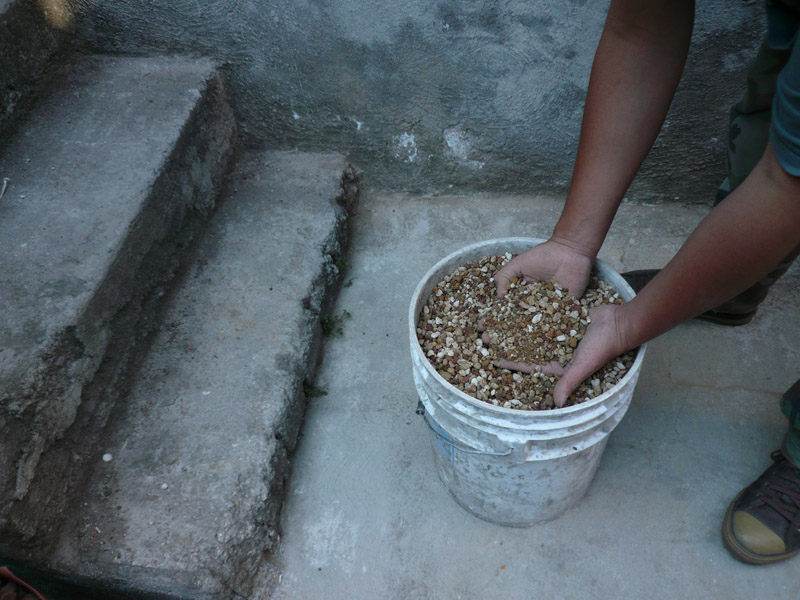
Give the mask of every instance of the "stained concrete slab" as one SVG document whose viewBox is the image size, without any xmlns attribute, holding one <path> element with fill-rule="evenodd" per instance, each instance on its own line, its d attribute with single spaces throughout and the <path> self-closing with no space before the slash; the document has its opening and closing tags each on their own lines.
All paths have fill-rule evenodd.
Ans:
<svg viewBox="0 0 800 600">
<path fill-rule="evenodd" d="M 277 536 L 277 521 L 289 465 L 305 407 L 303 380 L 313 377 L 321 335 L 320 320 L 338 280 L 347 229 L 347 210 L 355 200 L 355 183 L 342 155 L 271 152 L 243 156 L 232 177 L 230 196 L 214 215 L 191 267 L 165 309 L 162 326 L 121 409 L 101 444 L 83 500 L 69 518 L 52 565 L 62 573 L 94 579 L 97 586 L 117 586 L 116 598 L 131 592 L 186 598 L 265 597 L 273 572 L 265 560 Z"/>
<path fill-rule="evenodd" d="M 138 341 L 147 335 L 154 306 L 177 268 L 181 251 L 193 235 L 195 225 L 210 213 L 233 155 L 236 128 L 219 72 L 210 60 L 189 58 L 84 57 L 64 68 L 63 85 L 40 103 L 0 157 L 0 176 L 9 182 L 0 206 L 0 419 L 0 550 L 18 556 L 27 545 L 38 559 L 61 525 L 62 513 L 83 476 L 83 461 L 95 452 L 95 442 L 104 425 Z"/>
<path fill-rule="evenodd" d="M 478 240 L 509 236 L 547 237 L 560 211 L 560 202 L 551 198 L 508 196 L 420 197 L 366 192 L 355 216 L 349 287 L 343 288 L 334 310 L 352 313 L 340 337 L 328 343 L 316 383 L 328 395 L 311 399 L 283 514 L 280 552 L 281 581 L 272 598 L 388 599 L 593 598 L 763 597 L 793 599 L 800 594 L 796 562 L 757 568 L 744 565 L 729 557 L 720 540 L 721 521 L 730 499 L 769 464 L 769 452 L 778 447 L 786 427 L 776 401 L 798 375 L 800 317 L 795 309 L 800 288 L 800 269 L 794 267 L 779 283 L 750 326 L 732 329 L 699 322 L 687 323 L 651 343 L 630 411 L 611 437 L 598 472 L 584 500 L 554 521 L 522 529 L 504 528 L 477 519 L 456 505 L 436 475 L 427 427 L 414 412 L 417 403 L 408 348 L 406 317 L 411 294 L 424 273 L 445 254 Z M 600 256 L 620 270 L 664 265 L 706 212 L 704 205 L 623 205 Z"/>
</svg>

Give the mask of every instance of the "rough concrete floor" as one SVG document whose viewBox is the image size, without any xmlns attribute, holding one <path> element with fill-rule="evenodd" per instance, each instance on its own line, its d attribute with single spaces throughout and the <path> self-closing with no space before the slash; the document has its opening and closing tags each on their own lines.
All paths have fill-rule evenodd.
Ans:
<svg viewBox="0 0 800 600">
<path fill-rule="evenodd" d="M 779 446 L 785 425 L 777 403 L 782 391 L 798 378 L 800 317 L 795 309 L 800 288 L 800 268 L 788 272 L 750 326 L 732 329 L 691 321 L 651 343 L 632 406 L 610 440 L 595 479 L 582 503 L 554 521 L 524 529 L 503 528 L 473 517 L 455 504 L 435 473 L 427 427 L 413 411 L 417 405 L 408 346 L 406 317 L 412 290 L 431 265 L 450 252 L 477 240 L 516 235 L 543 237 L 550 232 L 561 207 L 557 200 L 532 197 L 411 197 L 366 192 L 355 217 L 350 270 L 351 286 L 342 289 L 335 312 L 349 311 L 342 336 L 329 340 L 316 384 L 328 393 L 311 401 L 283 514 L 282 580 L 273 597 L 284 599 L 325 598 L 624 598 L 731 597 L 798 598 L 797 561 L 755 568 L 735 562 L 722 546 L 719 527 L 729 500 L 769 464 L 769 452 Z M 706 212 L 705 206 L 623 206 L 601 255 L 618 270 L 663 265 Z"/>
</svg>

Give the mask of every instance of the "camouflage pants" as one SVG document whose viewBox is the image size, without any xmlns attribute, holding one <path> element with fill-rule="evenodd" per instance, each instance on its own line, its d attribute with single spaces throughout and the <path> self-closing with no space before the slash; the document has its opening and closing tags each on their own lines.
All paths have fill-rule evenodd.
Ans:
<svg viewBox="0 0 800 600">
<path fill-rule="evenodd" d="M 786 64 L 791 54 L 790 50 L 773 50 L 765 40 L 747 74 L 747 88 L 740 100 L 731 108 L 728 137 L 727 162 L 727 176 L 719 188 L 714 204 L 715 206 L 744 181 L 764 154 L 769 140 L 772 104 L 776 89 L 776 80 L 779 73 Z M 712 310 L 716 312 L 740 315 L 753 311 L 766 297 L 770 286 L 786 272 L 800 252 L 798 247 L 759 282 L 727 302 Z"/>
<path fill-rule="evenodd" d="M 780 402 L 780 408 L 789 421 L 790 427 L 783 444 L 783 453 L 796 465 L 800 466 L 800 380 L 798 380 L 783 395 Z"/>
<path fill-rule="evenodd" d="M 776 89 L 777 76 L 789 59 L 792 50 L 776 50 L 770 47 L 765 40 L 748 72 L 746 92 L 731 110 L 727 159 L 727 176 L 720 187 L 715 200 L 715 206 L 744 181 L 763 155 L 769 141 L 772 105 Z M 714 312 L 739 315 L 754 311 L 760 302 L 766 298 L 769 288 L 786 272 L 800 252 L 798 247 L 759 282 L 727 302 L 715 308 Z M 795 464 L 800 465 L 800 379 L 781 397 L 780 408 L 790 422 L 790 428 L 785 440 L 783 450 Z"/>
</svg>

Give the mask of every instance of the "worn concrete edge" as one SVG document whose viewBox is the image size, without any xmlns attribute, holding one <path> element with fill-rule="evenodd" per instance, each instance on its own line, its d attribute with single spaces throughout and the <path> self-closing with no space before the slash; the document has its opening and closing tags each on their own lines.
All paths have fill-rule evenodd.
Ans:
<svg viewBox="0 0 800 600">
<path fill-rule="evenodd" d="M 73 35 L 71 15 L 54 13 L 33 0 L 16 0 L 9 3 L 0 14 L 0 147 L 4 146 L 40 99 L 46 95 L 59 79 L 59 68 L 69 57 L 80 49 L 81 44 Z M 68 10 L 65 3 L 61 10 Z"/>
<path fill-rule="evenodd" d="M 195 589 L 182 579 L 182 574 L 166 572 L 149 573 L 154 582 L 152 587 L 161 591 L 142 592 L 133 587 L 126 579 L 109 579 L 99 582 L 91 578 L 44 568 L 37 562 L 6 557 L 0 552 L 0 564 L 9 567 L 13 573 L 32 585 L 49 600 L 84 600 L 88 597 L 94 600 L 212 600 L 212 596 L 198 596 Z"/>
<path fill-rule="evenodd" d="M 301 300 L 306 316 L 306 327 L 310 328 L 312 334 L 297 362 L 299 367 L 294 375 L 291 387 L 294 391 L 294 398 L 287 398 L 281 429 L 275 433 L 277 443 L 275 452 L 270 458 L 270 470 L 274 474 L 270 486 L 269 502 L 263 508 L 259 517 L 271 534 L 264 548 L 263 561 L 257 573 L 238 572 L 229 583 L 240 587 L 244 584 L 259 597 L 267 597 L 273 590 L 279 577 L 280 567 L 273 554 L 273 549 L 280 547 L 280 520 L 287 489 L 287 484 L 292 472 L 292 462 L 302 428 L 308 401 L 306 386 L 312 386 L 324 354 L 325 337 L 322 326 L 322 318 L 329 313 L 336 300 L 347 275 L 346 265 L 353 225 L 351 216 L 360 196 L 359 175 L 349 162 L 342 173 L 341 194 L 336 200 L 343 210 L 328 238 L 321 246 L 323 260 L 309 287 L 307 295 Z"/>
<path fill-rule="evenodd" d="M 155 326 L 154 316 L 180 263 L 188 257 L 187 247 L 213 209 L 219 189 L 232 164 L 235 150 L 236 126 L 227 101 L 224 80 L 217 70 L 212 70 L 206 78 L 200 97 L 182 128 L 176 144 L 155 176 L 142 210 L 110 270 L 83 312 L 82 319 L 93 324 L 86 328 L 70 328 L 49 354 L 59 358 L 45 377 L 54 387 L 37 391 L 57 398 L 59 388 L 69 381 L 70 357 L 88 362 L 79 408 L 71 425 L 65 431 L 53 432 L 40 455 L 26 457 L 33 474 L 29 484 L 21 490 L 8 515 L 8 522 L 2 527 L 1 554 L 40 560 L 55 541 L 63 521 L 63 512 L 79 494 L 86 477 L 82 466 L 94 457 L 96 445 L 114 404 L 128 386 L 149 334 Z M 203 190 L 191 184 L 191 157 L 205 157 L 204 167 L 213 173 L 211 189 Z M 98 333 L 105 341 L 93 356 L 85 356 L 87 344 L 78 335 L 80 329 Z M 181 203 L 167 202 L 178 196 L 187 182 L 192 194 Z M 176 204 L 173 214 L 165 216 L 163 206 Z M 126 291 L 115 302 L 109 298 L 121 289 Z M 98 323 L 98 314 L 106 316 Z"/>
<path fill-rule="evenodd" d="M 265 474 L 272 476 L 265 480 L 269 488 L 268 501 L 240 517 L 257 525 L 255 535 L 247 536 L 234 542 L 227 551 L 225 558 L 212 574 L 226 593 L 236 597 L 250 596 L 262 598 L 270 594 L 276 582 L 279 570 L 272 556 L 272 550 L 280 544 L 280 515 L 283 507 L 288 480 L 291 475 L 292 459 L 296 449 L 307 405 L 306 384 L 313 382 L 324 351 L 324 337 L 321 321 L 334 303 L 344 279 L 345 270 L 341 268 L 347 252 L 352 224 L 350 217 L 359 195 L 358 177 L 352 167 L 344 163 L 337 196 L 330 199 L 333 204 L 338 205 L 335 222 L 329 233 L 319 246 L 321 259 L 304 297 L 298 299 L 304 314 L 300 327 L 312 334 L 293 358 L 294 368 L 290 372 L 289 393 L 283 398 L 282 413 L 277 417 L 273 435 L 275 441 Z"/>
<path fill-rule="evenodd" d="M 148 600 L 200 600 L 233 597 L 268 597 L 276 582 L 279 570 L 271 553 L 280 541 L 279 522 L 285 496 L 286 484 L 291 474 L 291 463 L 302 426 L 307 400 L 304 391 L 305 383 L 313 381 L 324 350 L 324 337 L 320 321 L 334 303 L 345 276 L 340 266 L 348 248 L 352 221 L 349 216 L 358 200 L 359 188 L 357 176 L 350 165 L 342 170 L 339 195 L 332 199 L 340 208 L 335 225 L 320 246 L 321 260 L 304 297 L 298 299 L 304 310 L 303 326 L 312 332 L 308 342 L 297 355 L 289 393 L 284 399 L 283 412 L 273 433 L 276 442 L 265 473 L 273 474 L 269 482 L 269 500 L 251 513 L 241 517 L 258 524 L 257 534 L 233 544 L 228 550 L 226 559 L 210 574 L 218 583 L 218 589 L 204 588 L 198 584 L 200 574 L 105 563 L 91 565 L 78 576 L 72 569 L 51 559 L 46 565 L 37 560 L 31 572 L 42 580 L 54 582 L 67 591 L 65 598 L 83 598 L 88 591 L 98 600 L 126 598 Z M 171 288 L 165 295 L 156 321 L 160 321 L 170 297 L 179 289 L 190 271 L 190 263 L 201 241 L 199 235 L 191 245 L 189 260 L 178 270 Z M 123 406 L 116 406 L 107 421 L 114 421 L 121 413 Z M 155 330 L 151 330 L 147 346 L 155 337 Z M 220 204 L 226 201 L 229 195 L 222 193 Z M 252 562 L 253 555 L 259 555 L 258 563 Z M 5 554 L 0 542 L 0 560 Z M 11 557 L 18 562 L 20 557 Z"/>
</svg>

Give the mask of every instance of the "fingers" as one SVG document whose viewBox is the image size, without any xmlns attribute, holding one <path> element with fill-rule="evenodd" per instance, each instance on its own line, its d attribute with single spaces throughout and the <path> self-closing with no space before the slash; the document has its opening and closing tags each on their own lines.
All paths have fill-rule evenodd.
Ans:
<svg viewBox="0 0 800 600">
<path fill-rule="evenodd" d="M 569 293 L 579 299 L 583 294 L 588 284 L 589 277 L 588 273 L 583 273 L 559 272 L 555 274 L 554 279 L 562 285 Z"/>
<path fill-rule="evenodd" d="M 497 296 L 502 299 L 508 290 L 512 277 L 516 275 L 513 273 L 513 269 L 509 269 L 511 262 L 494 275 L 493 279 L 496 286 Z"/>
<path fill-rule="evenodd" d="M 493 362 L 495 367 L 528 374 L 533 373 L 541 373 L 547 375 L 561 376 L 565 372 L 564 367 L 559 364 L 558 361 L 553 360 L 543 365 L 510 360 L 502 358 Z M 479 332 L 481 332 L 481 339 L 486 349 L 492 345 L 491 332 L 486 330 L 486 325 L 484 320 L 479 320 L 477 326 Z"/>
<path fill-rule="evenodd" d="M 506 369 L 528 374 L 535 373 L 541 373 L 546 375 L 561 376 L 565 373 L 565 368 L 556 361 L 551 361 L 543 365 L 512 361 L 505 359 L 499 359 L 493 363 L 497 368 Z"/>
<path fill-rule="evenodd" d="M 553 389 L 553 399 L 556 406 L 560 408 L 564 406 L 567 400 L 574 390 L 588 377 L 595 371 L 593 369 L 586 373 L 584 369 L 576 368 L 572 365 L 569 365 Z"/>
<path fill-rule="evenodd" d="M 505 295 L 514 279 L 519 279 L 523 278 L 524 264 L 524 259 L 534 248 L 512 258 L 509 262 L 494 275 L 493 279 L 496 286 L 497 295 L 500 299 Z M 530 279 L 528 276 L 524 276 L 526 281 L 532 281 L 536 279 Z"/>
<path fill-rule="evenodd" d="M 491 345 L 491 339 L 490 332 L 486 331 L 485 320 L 482 319 L 477 322 L 477 329 L 481 334 L 481 340 L 484 346 L 487 348 Z"/>
<path fill-rule="evenodd" d="M 559 380 L 554 388 L 553 393 L 554 402 L 557 407 L 562 407 L 571 393 L 586 379 L 609 362 L 613 358 L 621 354 L 628 349 L 621 341 L 616 317 L 620 307 L 616 305 L 609 305 L 594 308 L 590 313 L 591 323 L 576 350 L 564 374 Z"/>
<path fill-rule="evenodd" d="M 563 407 L 570 395 L 579 387 L 581 383 L 606 364 L 611 357 L 593 352 L 591 348 L 587 348 L 581 349 L 579 345 L 579 348 L 554 387 L 553 392 L 553 396 L 554 402 L 557 407 Z"/>
<path fill-rule="evenodd" d="M 499 359 L 493 363 L 495 367 L 502 369 L 506 369 L 528 374 L 540 371 L 542 369 L 538 365 L 504 359 Z"/>
<path fill-rule="evenodd" d="M 564 367 L 554 360 L 542 365 L 539 364 L 514 361 L 502 358 L 493 362 L 495 367 L 528 374 L 533 373 L 541 373 L 547 375 L 561 376 L 565 372 Z M 481 335 L 481 340 L 485 348 L 492 346 L 492 332 L 488 331 L 486 327 L 486 320 L 480 319 L 477 323 L 477 328 Z"/>
<path fill-rule="evenodd" d="M 523 280 L 528 283 L 553 279 L 577 298 L 582 296 L 588 283 L 593 263 L 593 259 L 581 254 L 576 253 L 557 244 L 547 242 L 531 248 L 514 257 L 501 269 L 493 277 L 499 299 L 504 297 L 515 278 Z"/>
<path fill-rule="evenodd" d="M 563 376 L 565 372 L 565 367 L 561 365 L 558 361 L 552 360 L 554 361 L 550 361 L 541 367 L 543 374 L 547 375 L 551 375 L 559 377 Z"/>
</svg>

